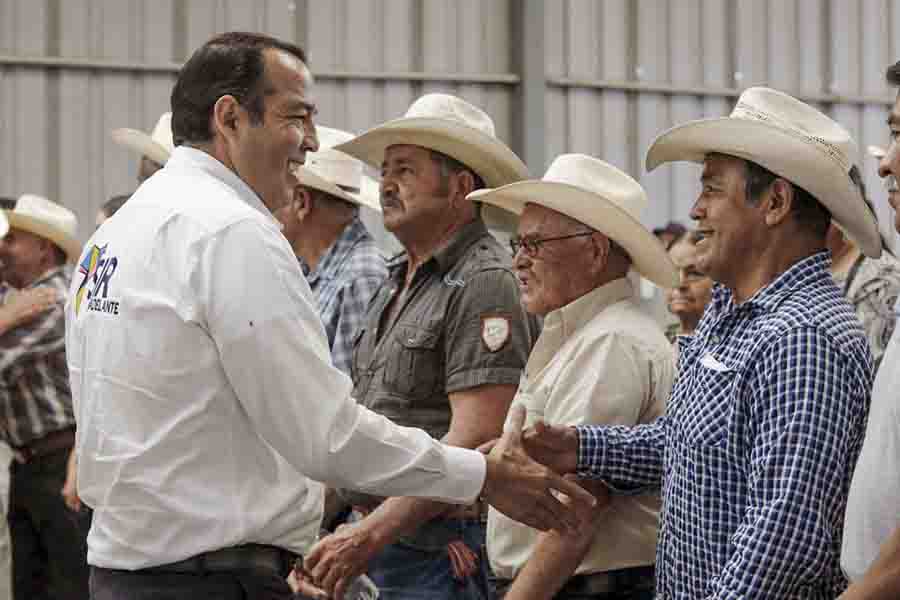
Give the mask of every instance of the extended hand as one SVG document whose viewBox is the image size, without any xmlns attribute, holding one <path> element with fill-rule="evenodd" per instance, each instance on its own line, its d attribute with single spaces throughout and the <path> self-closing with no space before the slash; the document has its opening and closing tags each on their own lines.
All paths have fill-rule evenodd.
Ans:
<svg viewBox="0 0 900 600">
<path fill-rule="evenodd" d="M 524 447 L 530 457 L 561 474 L 573 473 L 577 466 L 578 438 L 576 428 L 568 426 L 552 426 L 540 421 L 525 431 L 522 437 Z"/>
<path fill-rule="evenodd" d="M 348 586 L 367 569 L 368 564 L 377 553 L 381 550 L 382 546 L 369 531 L 364 519 L 357 523 L 340 526 L 335 533 L 318 540 L 304 561 L 304 568 L 311 577 L 314 584 L 336 600 L 340 600 Z"/>
<path fill-rule="evenodd" d="M 525 418 L 525 409 L 519 404 L 511 409 L 508 428 L 487 456 L 487 473 L 482 495 L 494 508 L 511 518 L 542 531 L 553 529 L 574 532 L 585 522 L 589 521 L 596 502 L 595 498 L 573 481 L 569 481 L 529 457 L 522 444 L 522 429 Z M 569 507 L 558 500 L 553 492 L 560 492 L 569 497 L 571 501 Z"/>
</svg>

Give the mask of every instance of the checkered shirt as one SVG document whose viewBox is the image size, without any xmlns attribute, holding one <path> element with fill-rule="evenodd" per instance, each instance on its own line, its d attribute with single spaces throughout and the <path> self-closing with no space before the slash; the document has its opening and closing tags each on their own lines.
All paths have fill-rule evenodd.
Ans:
<svg viewBox="0 0 900 600">
<path fill-rule="evenodd" d="M 316 299 L 329 343 L 334 365 L 349 376 L 351 372 L 353 342 L 364 320 L 369 304 L 388 274 L 385 261 L 361 220 L 357 216 L 344 230 L 341 235 L 325 253 L 314 271 L 301 262 L 305 274 Z"/>
<path fill-rule="evenodd" d="M 72 271 L 68 266 L 54 269 L 32 284 L 30 288 L 42 286 L 51 287 L 59 291 L 59 300 L 56 306 L 35 320 L 17 327 L 0 336 L 0 438 L 14 446 L 23 446 L 55 431 L 74 426 L 75 422 L 65 354 L 65 338 L 64 303 L 68 290 Z"/>
<path fill-rule="evenodd" d="M 695 335 L 681 340 L 678 375 L 666 415 L 652 424 L 635 427 L 579 427 L 579 474 L 604 479 L 617 490 L 624 493 L 662 485 L 663 506 L 657 556 L 657 598 L 661 600 L 688 599 L 833 599 L 847 586 L 839 566 L 844 511 L 853 469 L 863 440 L 872 380 L 872 360 L 859 322 L 831 278 L 829 254 L 822 252 L 800 261 L 742 305 L 734 305 L 730 291 L 719 285 Z"/>
</svg>

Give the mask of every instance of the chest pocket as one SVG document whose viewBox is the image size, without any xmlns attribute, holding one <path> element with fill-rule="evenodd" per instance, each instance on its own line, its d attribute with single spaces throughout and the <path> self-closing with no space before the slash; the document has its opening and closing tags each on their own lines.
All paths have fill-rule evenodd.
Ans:
<svg viewBox="0 0 900 600">
<path fill-rule="evenodd" d="M 411 325 L 398 324 L 385 370 L 384 381 L 386 388 L 399 395 L 420 398 L 426 397 L 436 392 L 442 385 L 444 377 L 444 364 L 443 355 L 439 346 L 440 332 Z"/>
<path fill-rule="evenodd" d="M 679 437 L 682 442 L 692 446 L 726 448 L 734 414 L 734 406 L 740 401 L 737 397 L 740 370 L 733 365 L 718 362 L 712 367 L 707 355 L 696 357 L 688 363 L 682 364 L 684 371 L 680 373 L 673 398 L 675 402 L 670 411 Z"/>
</svg>

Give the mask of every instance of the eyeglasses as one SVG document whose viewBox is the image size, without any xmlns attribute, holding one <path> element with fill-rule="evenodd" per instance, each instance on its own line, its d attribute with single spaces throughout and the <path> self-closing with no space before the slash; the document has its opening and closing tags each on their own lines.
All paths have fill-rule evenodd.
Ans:
<svg viewBox="0 0 900 600">
<path fill-rule="evenodd" d="M 541 246 L 547 242 L 562 240 L 579 237 L 590 236 L 595 232 L 588 231 L 559 237 L 541 238 L 537 239 L 531 238 L 514 237 L 509 240 L 510 248 L 514 256 L 518 253 L 519 249 L 523 249 L 528 256 L 532 257 L 536 256 Z"/>
</svg>

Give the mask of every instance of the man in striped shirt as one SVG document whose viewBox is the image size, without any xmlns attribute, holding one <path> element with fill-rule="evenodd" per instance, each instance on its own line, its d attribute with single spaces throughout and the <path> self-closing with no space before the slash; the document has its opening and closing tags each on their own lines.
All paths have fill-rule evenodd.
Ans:
<svg viewBox="0 0 900 600">
<path fill-rule="evenodd" d="M 66 479 L 68 462 L 74 446 L 75 422 L 66 366 L 64 337 L 65 329 L 63 305 L 71 277 L 69 262 L 77 257 L 81 246 L 75 238 L 77 220 L 69 210 L 38 196 L 25 195 L 18 199 L 14 208 L 5 212 L 11 228 L 0 244 L 0 258 L 9 284 L 27 294 L 39 288 L 55 292 L 49 308 L 30 321 L 9 326 L 0 322 L 0 434 L 13 449 L 15 458 L 11 466 L 10 506 L 8 515 L 13 551 L 13 597 L 17 600 L 29 598 L 86 598 L 88 593 L 86 555 L 87 511 L 73 512 L 65 502 L 62 492 Z M 40 571 L 44 577 L 34 577 Z"/>
</svg>

